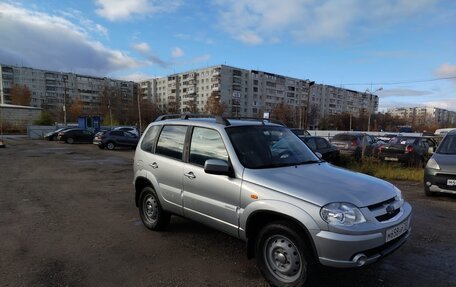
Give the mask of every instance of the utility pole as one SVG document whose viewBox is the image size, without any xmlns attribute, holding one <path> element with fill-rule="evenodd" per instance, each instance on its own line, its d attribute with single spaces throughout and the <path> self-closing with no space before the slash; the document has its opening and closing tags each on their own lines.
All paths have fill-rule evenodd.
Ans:
<svg viewBox="0 0 456 287">
<path fill-rule="evenodd" d="M 308 118 L 310 107 L 309 108 L 310 104 L 311 88 L 315 83 L 315 81 L 306 80 L 307 88 L 308 86 L 307 102 L 305 118 L 305 124 L 303 128 L 307 130 L 308 128 Z"/>
<path fill-rule="evenodd" d="M 372 95 L 373 95 L 377 92 L 383 90 L 383 88 L 381 87 L 372 92 L 371 90 L 367 89 L 366 89 L 365 93 L 366 97 L 368 92 L 370 95 L 370 99 L 368 103 L 368 123 L 367 130 L 369 133 L 370 129 L 371 115 L 372 99 Z"/>
<path fill-rule="evenodd" d="M 138 110 L 139 124 L 139 128 L 138 135 L 141 136 L 142 126 L 141 120 L 141 116 L 140 99 L 140 92 L 138 92 L 137 100 Z"/>
<path fill-rule="evenodd" d="M 67 122 L 66 109 L 66 82 L 68 78 L 68 75 L 63 75 L 62 78 L 63 76 L 64 86 L 64 91 L 63 104 L 64 120 L 64 126 L 67 126 Z"/>
</svg>

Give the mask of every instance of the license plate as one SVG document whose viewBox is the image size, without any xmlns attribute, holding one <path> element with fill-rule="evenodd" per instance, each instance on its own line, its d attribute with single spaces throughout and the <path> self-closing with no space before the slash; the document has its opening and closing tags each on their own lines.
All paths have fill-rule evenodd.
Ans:
<svg viewBox="0 0 456 287">
<path fill-rule="evenodd" d="M 388 242 L 400 236 L 405 233 L 408 229 L 408 220 L 406 220 L 406 221 L 394 227 L 387 230 L 386 233 L 386 242 Z"/>
<path fill-rule="evenodd" d="M 447 182 L 447 186 L 456 186 L 456 179 L 448 179 Z"/>
<path fill-rule="evenodd" d="M 383 158 L 387 161 L 398 161 L 398 158 L 387 157 Z"/>
</svg>

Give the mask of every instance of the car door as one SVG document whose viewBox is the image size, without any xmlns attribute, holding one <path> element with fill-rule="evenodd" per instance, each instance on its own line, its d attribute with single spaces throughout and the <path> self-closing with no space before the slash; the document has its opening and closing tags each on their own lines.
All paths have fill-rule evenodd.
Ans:
<svg viewBox="0 0 456 287">
<path fill-rule="evenodd" d="M 204 170 L 204 164 L 207 159 L 217 159 L 229 162 L 229 157 L 221 136 L 218 131 L 212 129 L 201 127 L 193 127 L 189 148 L 188 161 L 184 166 L 183 189 L 183 199 L 184 215 L 190 218 L 204 223 L 234 236 L 238 236 L 238 215 L 240 199 L 241 181 L 240 179 L 224 175 L 207 174 Z"/>
<path fill-rule="evenodd" d="M 187 130 L 187 126 L 181 125 L 165 125 L 161 130 L 155 145 L 150 146 L 150 152 L 144 153 L 143 164 L 148 173 L 148 177 L 154 185 L 158 194 L 161 198 L 161 202 L 164 208 L 176 214 L 182 215 L 182 184 L 183 168 L 184 164 L 182 159 L 186 134 Z M 149 134 L 144 135 L 143 143 L 146 141 L 147 137 L 152 136 L 154 132 L 158 132 L 159 126 L 153 126 Z"/>
<path fill-rule="evenodd" d="M 132 133 L 124 131 L 123 134 L 123 138 L 125 146 L 134 147 L 135 147 L 138 141 L 138 137 Z"/>
</svg>

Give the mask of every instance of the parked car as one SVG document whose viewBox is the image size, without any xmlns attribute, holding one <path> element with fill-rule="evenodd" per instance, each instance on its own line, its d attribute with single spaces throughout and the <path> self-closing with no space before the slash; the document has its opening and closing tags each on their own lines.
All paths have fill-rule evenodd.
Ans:
<svg viewBox="0 0 456 287">
<path fill-rule="evenodd" d="M 116 127 L 112 129 L 115 130 L 126 131 L 136 135 L 137 136 L 139 136 L 139 132 L 137 128 L 135 127 Z"/>
<path fill-rule="evenodd" d="M 63 131 L 70 129 L 72 129 L 69 127 L 63 127 L 65 128 L 60 128 L 54 131 L 48 133 L 43 136 L 43 138 L 50 141 L 54 141 L 57 140 L 58 134 Z"/>
<path fill-rule="evenodd" d="M 136 148 L 139 140 L 138 136 L 132 133 L 126 131 L 118 130 L 112 130 L 96 134 L 93 141 L 94 144 L 98 144 L 99 148 L 103 149 L 104 148 L 111 150 L 115 149 L 117 147 L 125 147 Z"/>
<path fill-rule="evenodd" d="M 93 132 L 89 130 L 85 130 L 78 128 L 73 128 L 71 129 L 70 129 L 59 132 L 57 139 L 57 140 L 65 142 L 70 144 L 77 143 L 91 143 L 93 140 L 94 134 Z"/>
<path fill-rule="evenodd" d="M 341 154 L 353 156 L 358 160 L 362 157 L 364 147 L 364 155 L 367 156 L 374 155 L 378 146 L 377 141 L 373 136 L 363 133 L 341 133 L 336 135 L 331 139 L 331 143 L 339 149 Z"/>
<path fill-rule="evenodd" d="M 256 258 L 259 269 L 271 286 L 301 286 L 314 275 L 313 270 L 317 263 L 334 267 L 359 267 L 376 261 L 400 247 L 409 238 L 412 207 L 402 198 L 400 190 L 392 184 L 377 178 L 339 168 L 320 160 L 305 144 L 286 127 L 261 120 L 234 120 L 220 117 L 194 119 L 187 116 L 183 118 L 162 120 L 162 116 L 148 126 L 137 147 L 134 159 L 134 197 L 143 225 L 152 230 L 160 230 L 168 224 L 172 214 L 186 217 L 225 232 L 246 242 L 248 255 Z"/>
<path fill-rule="evenodd" d="M 321 154 L 323 159 L 326 161 L 333 163 L 337 163 L 339 160 L 340 156 L 340 152 L 337 147 L 329 143 L 326 139 L 322 137 L 312 136 L 305 136 L 300 137 L 307 145 L 312 151 L 317 152 Z"/>
<path fill-rule="evenodd" d="M 390 139 L 399 136 L 396 134 L 383 134 L 385 135 L 378 136 L 378 139 L 386 143 L 387 143 L 391 140 Z"/>
<path fill-rule="evenodd" d="M 424 186 L 425 194 L 429 196 L 438 193 L 447 193 L 456 194 L 456 129 L 447 133 L 435 152 L 426 164 L 424 176 Z"/>
<path fill-rule="evenodd" d="M 381 147 L 379 154 L 379 159 L 386 161 L 399 162 L 407 164 L 413 166 L 423 167 L 425 162 L 429 158 L 431 153 L 435 150 L 436 146 L 435 141 L 430 138 L 417 136 L 399 136 L 394 138 L 393 138 L 386 144 Z"/>
</svg>

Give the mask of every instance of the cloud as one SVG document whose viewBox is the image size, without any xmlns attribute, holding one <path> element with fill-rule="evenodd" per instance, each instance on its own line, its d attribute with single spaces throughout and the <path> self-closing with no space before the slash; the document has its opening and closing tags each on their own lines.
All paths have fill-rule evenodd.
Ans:
<svg viewBox="0 0 456 287">
<path fill-rule="evenodd" d="M 134 45 L 133 44 L 133 48 L 137 51 L 141 53 L 148 53 L 150 50 L 150 48 L 148 44 L 144 42 L 140 43 L 138 43 Z"/>
<path fill-rule="evenodd" d="M 260 1 L 254 0 L 215 0 L 214 3 L 217 10 L 219 27 L 236 39 L 247 44 L 257 45 L 265 42 L 269 43 L 290 37 L 299 42 L 312 42 L 339 39 L 349 39 L 355 37 L 360 37 L 363 33 L 368 35 L 394 25 L 399 22 L 408 20 L 409 18 L 421 13 L 428 13 L 436 4 L 437 0 L 419 0 L 415 1 L 401 0 L 368 1 L 360 0 L 323 0 L 319 1 L 309 0 L 264 0 Z"/>
<path fill-rule="evenodd" d="M 383 98 L 390 97 L 410 97 L 425 96 L 429 96 L 434 94 L 433 92 L 429 91 L 416 90 L 412 89 L 402 88 L 396 88 L 392 89 L 385 89 L 381 91 L 378 92 L 379 97 Z"/>
<path fill-rule="evenodd" d="M 155 14 L 160 13 L 172 12 L 176 10 L 181 6 L 182 2 L 181 0 L 169 0 L 165 1 L 161 0 L 131 0 L 127 1 L 111 0 L 96 0 L 96 5 L 100 8 L 96 9 L 96 13 L 100 16 L 110 21 L 126 20 L 136 15 L 151 15 Z"/>
<path fill-rule="evenodd" d="M 446 63 L 444 63 L 436 69 L 435 68 L 434 75 L 436 75 L 438 77 L 456 77 L 456 66 Z"/>
<path fill-rule="evenodd" d="M 141 63 L 124 52 L 108 48 L 99 42 L 91 39 L 90 32 L 86 27 L 77 25 L 62 17 L 29 10 L 21 7 L 8 4 L 0 3 L 0 38 L 3 42 L 0 46 L 0 62 L 6 64 L 18 64 L 40 68 L 61 71 L 71 71 L 80 73 L 95 74 L 99 75 L 125 69 L 139 67 Z"/>
<path fill-rule="evenodd" d="M 181 48 L 177 47 L 176 47 L 172 50 L 171 54 L 173 58 L 178 58 L 183 56 L 184 54 L 183 50 Z"/>
<path fill-rule="evenodd" d="M 130 74 L 120 75 L 116 76 L 116 77 L 121 80 L 138 82 L 143 81 L 149 79 L 155 78 L 155 76 L 147 74 L 141 73 L 134 73 Z"/>
<path fill-rule="evenodd" d="M 69 9 L 66 11 L 61 11 L 60 14 L 65 17 L 69 19 L 72 19 L 78 21 L 81 26 L 88 31 L 93 32 L 105 37 L 106 39 L 110 38 L 108 36 L 108 29 L 100 24 L 96 23 L 89 19 L 85 17 L 83 13 L 81 11 L 73 9 Z"/>
</svg>

